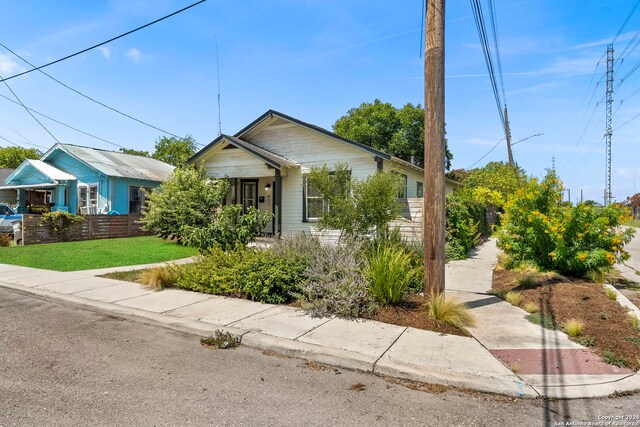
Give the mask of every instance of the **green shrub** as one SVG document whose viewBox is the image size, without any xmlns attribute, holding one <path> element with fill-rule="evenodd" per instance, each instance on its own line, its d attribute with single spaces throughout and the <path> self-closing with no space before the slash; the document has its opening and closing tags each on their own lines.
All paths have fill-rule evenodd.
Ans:
<svg viewBox="0 0 640 427">
<path fill-rule="evenodd" d="M 237 278 L 239 265 L 247 254 L 248 251 L 241 250 L 226 252 L 218 248 L 214 248 L 205 256 L 201 257 L 194 263 L 180 265 L 176 267 L 175 287 L 211 294 L 222 295 L 242 296 L 243 294 L 239 287 Z"/>
<path fill-rule="evenodd" d="M 577 341 L 579 344 L 585 347 L 591 347 L 595 344 L 595 340 L 591 337 L 587 336 L 579 338 L 578 337 Z"/>
<path fill-rule="evenodd" d="M 263 231 L 265 226 L 274 216 L 268 212 L 262 212 L 253 207 L 249 208 L 247 212 L 243 214 L 243 205 L 226 205 L 218 211 L 212 222 L 205 226 L 192 226 L 186 225 L 182 227 L 180 232 L 183 237 L 183 241 L 186 245 L 198 248 L 203 253 L 210 251 L 213 247 L 217 246 L 224 250 L 228 250 L 240 245 L 244 246 L 258 236 Z"/>
<path fill-rule="evenodd" d="M 79 215 L 75 215 L 68 212 L 60 211 L 44 213 L 39 221 L 38 225 L 47 225 L 49 228 L 51 233 L 57 237 L 59 241 L 66 241 L 68 238 L 68 233 L 74 225 L 84 221 L 84 217 Z"/>
<path fill-rule="evenodd" d="M 372 295 L 383 305 L 400 303 L 415 275 L 416 271 L 411 265 L 411 256 L 404 250 L 396 246 L 380 244 L 370 252 L 365 272 L 365 274 L 369 282 L 369 288 Z"/>
<path fill-rule="evenodd" d="M 252 250 L 252 256 L 247 257 L 239 267 L 237 276 L 238 286 L 250 299 L 266 303 L 284 303 L 293 299 L 294 295 L 298 294 L 305 279 L 304 273 L 308 262 L 303 258 L 297 255 L 289 257 L 277 256 L 267 251 Z"/>
<path fill-rule="evenodd" d="M 398 193 L 402 191 L 403 185 L 400 175 L 392 172 L 380 171 L 362 180 L 353 178 L 349 166 L 344 163 L 339 163 L 331 170 L 328 166 L 318 167 L 313 167 L 306 176 L 307 185 L 311 188 L 315 188 L 324 198 L 330 208 L 321 213 L 317 224 L 320 230 L 329 229 L 341 230 L 341 235 L 350 237 L 366 235 L 375 229 L 380 230 L 384 229 L 389 222 L 400 217 L 401 211 L 397 197 Z"/>
<path fill-rule="evenodd" d="M 271 250 L 276 254 L 282 254 L 295 253 L 307 260 L 307 267 L 304 272 L 306 280 L 301 286 L 301 290 L 296 296 L 302 306 L 310 315 L 318 317 L 330 315 L 346 318 L 360 317 L 372 313 L 377 307 L 369 292 L 368 283 L 363 273 L 364 266 L 363 245 L 359 240 L 348 239 L 337 245 L 322 245 L 317 238 L 303 235 L 285 238 L 275 244 Z"/>
<path fill-rule="evenodd" d="M 534 262 L 545 270 L 555 270 L 562 274 L 583 277 L 590 271 L 603 271 L 608 269 L 615 263 L 626 259 L 630 256 L 622 247 L 632 239 L 633 230 L 619 227 L 628 219 L 628 210 L 620 205 L 612 204 L 602 208 L 598 208 L 584 204 L 573 206 L 562 203 L 563 187 L 553 171 L 549 171 L 544 180 L 540 183 L 535 179 L 530 180 L 525 188 L 517 191 L 505 205 L 505 212 L 501 219 L 502 225 L 499 235 L 499 245 L 514 262 L 529 260 Z"/>
<path fill-rule="evenodd" d="M 186 264 L 176 267 L 175 283 L 177 287 L 207 293 L 223 295 L 245 296 L 254 300 L 266 303 L 282 303 L 290 301 L 294 294 L 298 293 L 305 278 L 306 261 L 300 257 L 285 257 L 275 255 L 268 251 L 239 247 L 225 252 L 220 247 L 214 247 L 196 263 Z"/>
<path fill-rule="evenodd" d="M 446 205 L 446 237 L 445 254 L 449 260 L 465 259 L 472 248 L 477 245 L 480 234 L 478 230 L 479 221 L 476 220 L 471 213 L 470 203 L 466 202 L 457 195 L 448 195 Z"/>
<path fill-rule="evenodd" d="M 164 236 L 173 235 L 180 236 L 183 227 L 207 227 L 216 216 L 217 210 L 221 207 L 230 188 L 230 184 L 225 180 L 211 180 L 204 169 L 198 169 L 191 167 L 176 168 L 168 179 L 147 195 L 143 213 L 142 222 L 145 230 Z"/>
</svg>

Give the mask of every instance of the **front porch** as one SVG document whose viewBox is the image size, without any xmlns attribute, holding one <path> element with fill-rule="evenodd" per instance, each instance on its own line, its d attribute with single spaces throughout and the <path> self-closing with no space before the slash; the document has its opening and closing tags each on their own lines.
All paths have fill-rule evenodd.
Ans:
<svg viewBox="0 0 640 427">
<path fill-rule="evenodd" d="M 242 205 L 245 211 L 252 207 L 257 209 L 262 212 L 268 212 L 273 215 L 273 219 L 265 227 L 263 235 L 267 237 L 280 237 L 282 228 L 282 177 L 279 170 L 273 170 L 273 176 L 249 176 L 228 178 L 232 188 L 225 200 L 226 204 L 238 204 Z"/>
</svg>

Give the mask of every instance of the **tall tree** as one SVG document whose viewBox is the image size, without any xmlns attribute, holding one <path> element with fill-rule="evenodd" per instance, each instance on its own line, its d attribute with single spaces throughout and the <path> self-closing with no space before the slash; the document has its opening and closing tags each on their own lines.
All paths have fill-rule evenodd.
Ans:
<svg viewBox="0 0 640 427">
<path fill-rule="evenodd" d="M 163 136 L 156 141 L 155 146 L 155 152 L 151 157 L 158 160 L 171 164 L 177 167 L 185 165 L 191 156 L 195 154 L 197 150 L 195 140 L 190 136 L 181 139 L 173 137 L 170 138 Z"/>
<path fill-rule="evenodd" d="M 150 157 L 150 153 L 147 151 L 133 149 L 127 148 L 120 148 L 119 151 L 124 154 L 134 155 L 139 156 L 146 157 Z"/>
<path fill-rule="evenodd" d="M 39 150 L 32 148 L 25 148 L 16 146 L 0 147 L 0 168 L 9 168 L 13 169 L 18 167 L 25 159 L 38 159 L 43 155 Z"/>
<path fill-rule="evenodd" d="M 387 152 L 407 161 L 411 161 L 412 157 L 416 165 L 423 166 L 424 162 L 424 108 L 419 104 L 415 105 L 408 103 L 398 110 L 391 104 L 375 99 L 373 103 L 366 102 L 355 108 L 350 109 L 347 114 L 337 120 L 333 126 L 333 130 L 336 134 L 379 150 Z M 448 149 L 445 138 L 445 164 L 447 171 L 451 166 L 452 154 Z"/>
</svg>

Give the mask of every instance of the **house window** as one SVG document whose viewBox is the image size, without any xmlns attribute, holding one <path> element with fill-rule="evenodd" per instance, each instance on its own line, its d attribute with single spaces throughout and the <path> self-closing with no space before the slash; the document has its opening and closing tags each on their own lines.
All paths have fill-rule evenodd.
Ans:
<svg viewBox="0 0 640 427">
<path fill-rule="evenodd" d="M 303 201 L 306 214 L 304 220 L 307 221 L 317 221 L 321 217 L 322 213 L 328 211 L 328 202 L 322 195 L 315 186 L 311 185 L 305 177 L 304 180 L 304 194 L 305 196 Z"/>
<path fill-rule="evenodd" d="M 98 200 L 98 185 L 89 185 L 87 186 L 82 186 L 78 187 L 78 213 L 83 215 L 90 214 L 97 214 Z"/>
<path fill-rule="evenodd" d="M 146 194 L 151 192 L 152 188 L 148 187 L 136 186 L 129 186 L 129 214 L 138 214 L 142 213 L 142 209 L 145 204 Z"/>
<path fill-rule="evenodd" d="M 398 193 L 398 198 L 405 198 L 407 197 L 408 187 L 408 179 L 407 175 L 403 174 L 400 174 L 400 175 L 402 179 L 403 185 L 402 189 L 400 193 Z"/>
<path fill-rule="evenodd" d="M 418 197 L 419 198 L 424 196 L 424 186 L 422 182 L 417 182 L 417 186 L 416 197 Z"/>
</svg>

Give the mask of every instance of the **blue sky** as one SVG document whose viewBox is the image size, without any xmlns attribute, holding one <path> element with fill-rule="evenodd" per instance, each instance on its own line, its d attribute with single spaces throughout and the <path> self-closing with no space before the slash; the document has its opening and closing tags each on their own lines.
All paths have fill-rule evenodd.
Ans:
<svg viewBox="0 0 640 427">
<path fill-rule="evenodd" d="M 407 102 L 423 103 L 422 58 L 420 54 L 421 1 L 417 0 L 379 1 L 290 0 L 258 1 L 211 0 L 187 12 L 115 42 L 46 69 L 49 74 L 99 100 L 168 131 L 181 135 L 192 134 L 201 145 L 217 137 L 216 36 L 219 44 L 223 132 L 232 134 L 270 108 L 329 129 L 350 108 L 377 98 L 400 107 Z M 604 82 L 595 84 L 604 74 L 606 63 L 596 66 L 636 0 L 509 0 L 495 0 L 505 89 L 514 142 L 536 133 L 545 134 L 514 146 L 514 159 L 532 175 L 541 176 L 555 157 L 558 172 L 575 199 L 582 188 L 585 199 L 601 200 L 604 186 L 604 105 L 595 103 L 604 96 Z M 188 1 L 162 0 L 64 1 L 1 1 L 3 11 L 0 41 L 38 65 L 104 40 L 192 3 Z M 465 168 L 479 160 L 503 135 L 468 0 L 448 1 L 446 24 L 446 113 L 447 129 L 454 168 Z M 68 124 L 126 147 L 150 150 L 161 133 L 101 108 L 35 72 L 8 82 L 28 106 Z M 640 112 L 640 95 L 631 96 L 640 86 L 640 72 L 631 74 L 616 90 L 613 125 L 613 195 L 619 200 L 640 190 L 640 152 L 636 137 L 640 130 L 640 118 L 619 127 Z M 27 147 L 26 141 L 49 148 L 55 141 L 16 105 L 0 98 L 0 135 Z M 43 123 L 63 142 L 117 150 L 117 148 L 44 119 Z M 0 48 L 0 75 L 6 77 L 29 67 Z M 615 43 L 616 54 L 622 51 L 640 26 L 640 10 L 631 19 Z M 627 74 L 640 59 L 640 48 L 615 65 L 617 79 Z M 493 160 L 507 160 L 506 147 L 503 143 L 477 165 Z M 0 87 L 0 94 L 11 97 L 6 87 Z"/>
</svg>

